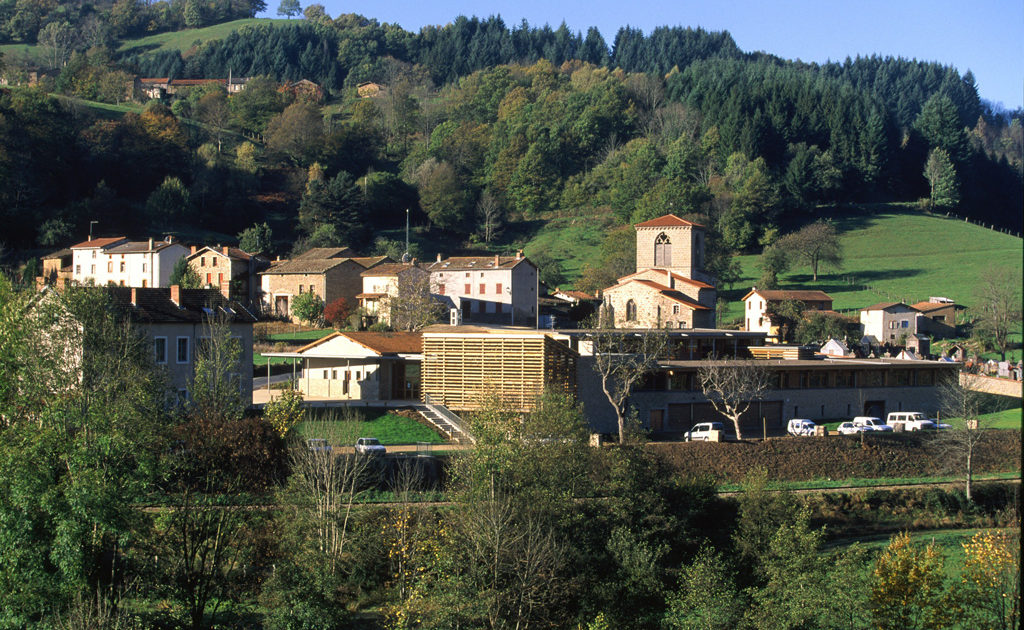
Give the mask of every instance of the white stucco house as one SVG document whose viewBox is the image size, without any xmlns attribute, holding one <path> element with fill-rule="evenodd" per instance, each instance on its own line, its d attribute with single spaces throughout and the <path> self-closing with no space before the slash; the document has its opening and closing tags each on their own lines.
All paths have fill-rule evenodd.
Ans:
<svg viewBox="0 0 1024 630">
<path fill-rule="evenodd" d="M 83 284 L 90 281 L 97 286 L 108 285 L 143 288 L 168 287 L 174 265 L 190 251 L 175 241 L 173 237 L 168 236 L 162 240 L 131 241 L 124 237 L 93 238 L 72 246 L 72 280 Z"/>
<path fill-rule="evenodd" d="M 860 319 L 864 335 L 874 337 L 880 343 L 897 344 L 916 334 L 918 330 L 918 319 L 921 314 L 917 309 L 902 302 L 886 302 L 870 306 L 860 311 Z"/>
<path fill-rule="evenodd" d="M 430 275 L 430 292 L 450 301 L 461 312 L 461 320 L 466 323 L 481 323 L 537 327 L 539 313 L 538 308 L 539 284 L 537 267 L 519 252 L 514 256 L 451 257 L 444 260 L 439 253 L 436 261 L 425 266 Z"/>
</svg>

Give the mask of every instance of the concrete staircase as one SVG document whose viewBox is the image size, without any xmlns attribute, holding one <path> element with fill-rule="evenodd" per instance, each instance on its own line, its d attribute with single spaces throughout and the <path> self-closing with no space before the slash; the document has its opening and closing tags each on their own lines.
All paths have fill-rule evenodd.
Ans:
<svg viewBox="0 0 1024 630">
<path fill-rule="evenodd" d="M 414 405 L 415 410 L 432 426 L 454 443 L 467 444 L 476 443 L 474 439 L 458 416 L 444 406 L 432 403 L 428 398 L 427 402 Z"/>
</svg>

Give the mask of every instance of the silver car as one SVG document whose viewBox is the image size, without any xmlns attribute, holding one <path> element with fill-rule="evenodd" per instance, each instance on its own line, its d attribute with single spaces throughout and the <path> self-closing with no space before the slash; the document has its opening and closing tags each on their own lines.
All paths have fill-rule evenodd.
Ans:
<svg viewBox="0 0 1024 630">
<path fill-rule="evenodd" d="M 355 445 L 355 451 L 358 454 L 373 455 L 382 455 L 386 454 L 386 449 L 377 438 L 368 437 L 358 438 L 358 439 Z"/>
</svg>

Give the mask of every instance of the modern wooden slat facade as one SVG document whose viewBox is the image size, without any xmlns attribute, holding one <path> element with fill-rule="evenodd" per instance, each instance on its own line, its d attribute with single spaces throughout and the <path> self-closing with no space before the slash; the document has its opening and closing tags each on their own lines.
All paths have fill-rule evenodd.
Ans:
<svg viewBox="0 0 1024 630">
<path fill-rule="evenodd" d="M 424 332 L 421 383 L 424 400 L 442 404 L 453 410 L 476 410 L 488 401 L 497 400 L 523 411 L 530 411 L 545 388 L 552 387 L 575 394 L 577 353 L 564 344 L 543 333 L 496 330 L 492 332 Z"/>
</svg>

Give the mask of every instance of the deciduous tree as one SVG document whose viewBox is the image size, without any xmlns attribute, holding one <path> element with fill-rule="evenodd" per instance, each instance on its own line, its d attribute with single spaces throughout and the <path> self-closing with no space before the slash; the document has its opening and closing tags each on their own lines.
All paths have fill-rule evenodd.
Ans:
<svg viewBox="0 0 1024 630">
<path fill-rule="evenodd" d="M 1018 270 L 1014 272 L 995 270 L 988 274 L 982 284 L 976 300 L 977 315 L 975 324 L 979 331 L 990 340 L 1000 352 L 1004 361 L 1009 347 L 1009 337 L 1011 329 L 1020 323 L 1022 314 L 1020 286 L 1021 288 L 1021 276 Z"/>
<path fill-rule="evenodd" d="M 756 402 L 760 401 L 769 389 L 771 378 L 766 368 L 754 361 L 726 361 L 710 360 L 703 363 L 698 369 L 698 377 L 703 392 L 717 411 L 731 421 L 735 430 L 737 439 L 743 439 L 740 421 L 741 416 Z"/>
<path fill-rule="evenodd" d="M 959 185 L 955 168 L 947 153 L 944 149 L 936 147 L 930 152 L 924 170 L 924 174 L 930 185 L 930 202 L 933 207 L 940 208 L 952 208 L 957 206 L 960 200 Z"/>
<path fill-rule="evenodd" d="M 593 367 L 601 380 L 602 390 L 615 411 L 620 443 L 626 443 L 630 429 L 628 425 L 629 411 L 628 404 L 632 388 L 646 375 L 654 369 L 657 360 L 664 355 L 668 347 L 668 335 L 663 331 L 655 329 L 647 330 L 617 330 L 604 326 L 595 330 L 590 338 L 593 349 Z"/>
<path fill-rule="evenodd" d="M 778 241 L 778 246 L 791 253 L 796 259 L 810 267 L 812 272 L 812 279 L 816 282 L 820 265 L 839 268 L 842 263 L 842 248 L 837 231 L 832 223 L 825 221 L 818 221 L 783 237 Z"/>
</svg>

